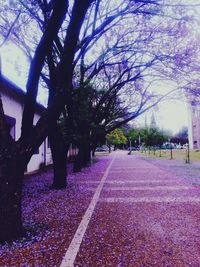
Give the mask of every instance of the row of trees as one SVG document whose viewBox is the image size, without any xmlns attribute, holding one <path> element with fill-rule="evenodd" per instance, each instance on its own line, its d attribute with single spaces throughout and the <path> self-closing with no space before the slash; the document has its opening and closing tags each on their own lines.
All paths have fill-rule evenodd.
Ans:
<svg viewBox="0 0 200 267">
<path fill-rule="evenodd" d="M 112 144 L 118 147 L 122 146 L 123 145 L 130 145 L 130 140 L 132 144 L 132 146 L 147 146 L 145 147 L 159 146 L 161 147 L 165 142 L 169 142 L 176 144 L 184 145 L 184 144 L 188 143 L 188 131 L 187 127 L 182 127 L 178 133 L 174 134 L 167 130 L 162 130 L 157 127 L 144 127 L 136 128 L 125 127 L 114 130 L 106 136 L 106 138 L 109 144 Z"/>
<path fill-rule="evenodd" d="M 62 0 L 21 0 L 19 1 L 5 1 L 0 8 L 0 33 L 3 45 L 10 40 L 23 50 L 30 62 L 30 66 L 26 89 L 27 91 L 24 105 L 21 136 L 17 141 L 13 140 L 9 133 L 3 109 L 2 101 L 0 99 L 0 241 L 9 240 L 17 237 L 23 233 L 21 210 L 22 182 L 25 168 L 33 154 L 48 135 L 49 136 L 54 165 L 54 173 L 53 188 L 62 188 L 66 186 L 66 157 L 68 148 L 71 141 L 76 142 L 79 149 L 79 153 L 75 163 L 75 170 L 79 170 L 90 161 L 90 151 L 96 146 L 98 141 L 109 133 L 148 110 L 162 100 L 169 92 L 155 90 L 154 83 L 162 79 L 175 79 L 174 68 L 180 66 L 189 55 L 181 52 L 186 48 L 178 44 L 187 44 L 187 23 L 190 19 L 185 17 L 185 10 L 184 5 L 174 4 L 170 1 L 153 0 L 143 1 L 121 0 L 117 1 L 95 0 L 76 0 L 72 1 Z M 33 124 L 37 95 L 41 86 L 46 88 L 48 92 L 48 107 L 35 126 Z M 181 61 L 177 58 L 181 53 Z"/>
<path fill-rule="evenodd" d="M 163 145 L 163 143 L 168 141 L 171 136 L 170 135 L 167 131 L 164 131 L 157 128 L 153 128 L 149 127 L 151 128 L 130 128 L 129 130 L 121 128 L 122 129 L 117 129 L 112 132 L 106 136 L 108 143 L 112 144 L 119 147 L 122 145 L 130 145 L 130 141 L 132 144 L 132 146 L 137 146 L 135 147 L 142 146 L 159 146 Z"/>
<path fill-rule="evenodd" d="M 154 128 L 150 127 L 148 128 L 141 128 L 131 129 L 128 133 L 129 140 L 131 140 L 135 142 L 135 144 L 140 145 L 147 146 L 159 146 L 163 145 L 164 142 L 168 141 L 170 137 L 170 133 L 168 133 L 168 131 L 161 130 L 158 128 Z"/>
<path fill-rule="evenodd" d="M 139 145 L 139 141 L 141 145 L 149 147 L 154 146 L 162 146 L 165 142 L 169 142 L 169 141 L 174 144 L 178 144 L 183 145 L 187 143 L 188 143 L 188 131 L 187 127 L 182 127 L 177 134 L 173 134 L 168 130 L 160 129 L 157 127 L 153 127 L 145 128 L 147 127 L 143 128 L 140 128 L 130 129 L 128 133 L 128 139 L 134 141 L 136 141 L 136 144 Z"/>
<path fill-rule="evenodd" d="M 178 144 L 183 145 L 187 143 L 187 144 L 189 143 L 188 136 L 188 128 L 184 126 L 185 127 L 183 127 L 175 134 L 171 137 L 171 142 L 174 143 Z"/>
<path fill-rule="evenodd" d="M 124 132 L 124 129 L 122 128 L 118 128 L 120 129 L 115 129 L 115 130 L 108 134 L 107 133 L 106 139 L 108 143 L 109 147 L 110 145 L 114 145 L 114 148 L 118 147 L 122 145 L 125 145 L 126 144 L 128 139 L 127 138 L 127 137 Z"/>
</svg>

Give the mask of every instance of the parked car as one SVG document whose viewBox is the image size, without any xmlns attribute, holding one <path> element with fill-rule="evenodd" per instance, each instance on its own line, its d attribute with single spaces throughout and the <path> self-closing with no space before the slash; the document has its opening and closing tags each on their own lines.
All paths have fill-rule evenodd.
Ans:
<svg viewBox="0 0 200 267">
<path fill-rule="evenodd" d="M 175 149 L 183 149 L 183 146 L 181 144 L 177 144 L 175 147 L 177 148 Z"/>
<path fill-rule="evenodd" d="M 163 145 L 162 144 L 161 149 L 174 149 L 176 147 L 174 145 L 170 144 L 165 144 L 167 145 Z"/>
<path fill-rule="evenodd" d="M 98 147 L 94 150 L 97 152 L 108 152 L 109 150 L 110 149 L 106 146 L 100 146 L 102 147 Z"/>
<path fill-rule="evenodd" d="M 188 148 L 188 144 L 184 144 L 182 147 L 185 149 Z"/>
<path fill-rule="evenodd" d="M 135 151 L 139 150 L 139 146 L 133 146 L 135 147 L 131 147 L 131 151 Z M 130 151 L 130 147 L 128 147 L 128 151 Z"/>
</svg>

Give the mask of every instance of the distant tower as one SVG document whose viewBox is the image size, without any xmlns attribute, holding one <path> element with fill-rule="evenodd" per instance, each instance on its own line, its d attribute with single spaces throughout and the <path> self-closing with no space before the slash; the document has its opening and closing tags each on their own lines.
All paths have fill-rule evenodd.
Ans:
<svg viewBox="0 0 200 267">
<path fill-rule="evenodd" d="M 155 118 L 154 111 L 151 116 L 151 120 L 150 127 L 153 128 L 157 128 L 157 126 Z"/>
</svg>

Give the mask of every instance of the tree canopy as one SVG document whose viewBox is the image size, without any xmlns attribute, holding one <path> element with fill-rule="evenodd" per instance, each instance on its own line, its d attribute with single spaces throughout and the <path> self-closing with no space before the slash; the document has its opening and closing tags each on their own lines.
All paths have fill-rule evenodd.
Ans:
<svg viewBox="0 0 200 267">
<path fill-rule="evenodd" d="M 172 80 L 182 87 L 186 84 L 182 76 L 191 70 L 198 71 L 192 64 L 196 49 L 195 36 L 189 39 L 191 23 L 194 19 L 194 6 L 186 5 L 182 1 L 152 0 L 146 1 L 116 0 L 76 0 L 72 1 L 62 0 L 41 0 L 13 1 L 5 0 L 0 7 L 0 41 L 2 46 L 9 42 L 13 42 L 23 50 L 30 62 L 22 120 L 21 135 L 19 140 L 15 140 L 10 136 L 6 122 L 2 102 L 0 98 L 0 228 L 0 241 L 12 239 L 18 236 L 23 232 L 21 210 L 22 182 L 24 172 L 31 157 L 48 135 L 52 137 L 52 141 L 60 140 L 57 125 L 58 118 L 64 118 L 69 140 L 73 134 L 79 136 L 79 154 L 77 158 L 82 165 L 86 165 L 89 159 L 90 152 L 96 141 L 94 137 L 108 134 L 114 130 L 113 134 L 119 140 L 123 141 L 121 130 L 115 130 L 159 103 L 170 92 L 158 85 L 161 80 Z M 48 107 L 34 126 L 33 121 L 37 98 L 41 87 L 45 87 L 48 92 Z M 156 129 L 147 132 L 146 136 L 151 135 L 159 142 Z M 62 150 L 62 159 L 66 156 Z M 146 144 L 150 142 L 147 137 Z"/>
<path fill-rule="evenodd" d="M 133 128 L 128 131 L 127 135 L 129 139 L 135 142 L 135 144 L 144 146 L 160 146 L 165 142 L 171 137 L 167 131 L 161 130 L 159 128 L 145 127 L 143 128 Z M 140 144 L 139 143 L 140 141 Z"/>
<path fill-rule="evenodd" d="M 108 134 L 107 134 L 106 138 L 110 144 L 117 145 L 126 144 L 127 140 L 126 135 L 125 137 L 124 133 L 122 129 L 116 129 L 114 130 Z"/>
</svg>

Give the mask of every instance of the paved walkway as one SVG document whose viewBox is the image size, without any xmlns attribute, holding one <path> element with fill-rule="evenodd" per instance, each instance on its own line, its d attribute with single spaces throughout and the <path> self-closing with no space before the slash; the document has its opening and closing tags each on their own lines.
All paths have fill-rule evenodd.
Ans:
<svg viewBox="0 0 200 267">
<path fill-rule="evenodd" d="M 109 166 L 100 181 L 91 180 L 79 181 L 86 187 L 88 191 L 93 191 L 94 195 L 70 245 L 60 266 L 99 267 L 109 266 L 116 267 L 169 266 L 192 266 L 196 267 L 200 266 L 200 187 L 191 184 L 185 180 L 157 167 L 137 156 L 132 155 L 128 157 L 127 152 L 115 152 L 113 157 Z"/>
</svg>

